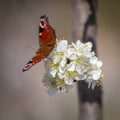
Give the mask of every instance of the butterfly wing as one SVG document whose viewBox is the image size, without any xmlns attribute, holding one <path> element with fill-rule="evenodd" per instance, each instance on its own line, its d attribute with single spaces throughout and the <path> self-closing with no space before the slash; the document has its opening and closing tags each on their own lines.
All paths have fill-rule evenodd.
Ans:
<svg viewBox="0 0 120 120">
<path fill-rule="evenodd" d="M 39 52 L 39 53 L 32 58 L 26 65 L 23 69 L 23 72 L 28 70 L 29 69 L 34 65 L 40 61 L 45 57 L 51 52 L 51 46 L 49 49 L 48 47 L 45 49 L 41 49 L 40 47 Z"/>
<path fill-rule="evenodd" d="M 56 43 L 56 39 L 55 30 L 49 25 L 48 18 L 44 15 L 45 16 L 41 16 L 40 20 L 39 29 L 39 41 L 40 47 L 44 47 L 42 48 L 49 46 L 50 45 L 54 45 Z"/>
<path fill-rule="evenodd" d="M 38 54 L 31 59 L 26 65 L 23 69 L 23 72 L 28 70 L 29 69 L 35 64 L 40 61 L 43 57 L 43 53 L 39 54 Z"/>
<path fill-rule="evenodd" d="M 27 71 L 29 69 L 34 65 L 40 61 L 44 58 L 49 55 L 49 54 L 52 50 L 54 46 L 54 45 L 56 42 L 56 37 L 54 29 L 50 26 L 45 15 L 43 17 L 42 15 L 40 19 L 39 30 L 39 40 L 40 48 L 36 51 L 36 55 L 29 61 L 23 69 L 23 71 Z"/>
</svg>

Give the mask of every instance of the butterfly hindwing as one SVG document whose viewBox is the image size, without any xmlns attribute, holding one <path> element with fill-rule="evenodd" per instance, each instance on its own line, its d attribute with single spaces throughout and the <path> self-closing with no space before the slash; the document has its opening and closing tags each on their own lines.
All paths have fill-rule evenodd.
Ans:
<svg viewBox="0 0 120 120">
<path fill-rule="evenodd" d="M 45 50 L 46 49 L 42 50 L 41 49 L 38 51 L 42 51 L 40 52 L 31 59 L 26 65 L 23 69 L 23 72 L 29 69 L 35 64 L 42 60 L 47 54 L 48 56 L 48 52 L 50 52 Z"/>
</svg>

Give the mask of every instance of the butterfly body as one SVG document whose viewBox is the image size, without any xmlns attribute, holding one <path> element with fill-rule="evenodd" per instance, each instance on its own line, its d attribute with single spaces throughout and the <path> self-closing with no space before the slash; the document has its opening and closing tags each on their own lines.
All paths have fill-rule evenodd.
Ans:
<svg viewBox="0 0 120 120">
<path fill-rule="evenodd" d="M 54 29 L 50 26 L 46 16 L 44 15 L 45 16 L 41 16 L 40 20 L 39 29 L 39 42 L 40 48 L 36 51 L 36 55 L 29 61 L 23 69 L 23 71 L 27 71 L 29 69 L 34 65 L 40 61 L 44 58 L 48 56 L 54 47 L 54 46 L 56 42 L 56 37 Z"/>
</svg>

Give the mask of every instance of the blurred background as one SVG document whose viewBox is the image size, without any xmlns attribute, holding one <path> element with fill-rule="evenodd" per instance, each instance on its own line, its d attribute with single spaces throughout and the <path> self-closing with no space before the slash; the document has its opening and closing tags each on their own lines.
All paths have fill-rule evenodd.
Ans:
<svg viewBox="0 0 120 120">
<path fill-rule="evenodd" d="M 33 67 L 28 71 L 23 73 L 22 70 L 24 66 L 34 55 L 35 51 L 28 47 L 27 46 L 29 45 L 36 49 L 39 48 L 38 35 L 38 30 L 39 20 L 41 15 L 46 14 L 49 18 L 49 22 L 56 31 L 56 35 L 59 37 L 64 37 L 71 40 L 71 5 L 70 0 L 0 0 L 0 120 L 63 120 L 78 120 L 78 103 L 77 88 L 75 87 L 71 92 L 58 95 L 52 97 L 48 96 L 46 87 L 43 85 L 42 80 L 44 76 L 45 71 L 43 62 L 39 63 Z M 104 86 L 103 87 L 103 112 L 105 120 L 111 120 L 115 119 L 118 120 L 120 117 L 120 96 L 119 92 L 120 80 L 119 81 L 120 74 L 119 65 L 120 57 L 120 39 L 120 13 L 119 15 L 120 7 L 119 8 L 120 0 L 99 0 L 98 16 L 98 25 L 97 46 L 99 58 L 104 62 L 103 71 L 104 76 L 105 74 L 105 78 L 103 81 Z"/>
</svg>

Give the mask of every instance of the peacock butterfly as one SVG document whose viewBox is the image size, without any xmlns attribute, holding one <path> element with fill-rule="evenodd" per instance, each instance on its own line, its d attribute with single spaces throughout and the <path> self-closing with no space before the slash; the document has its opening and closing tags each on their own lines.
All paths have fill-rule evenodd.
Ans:
<svg viewBox="0 0 120 120">
<path fill-rule="evenodd" d="M 55 43 L 56 43 L 56 39 L 55 30 L 49 25 L 48 18 L 47 19 L 46 15 L 44 15 L 40 17 L 39 30 L 39 42 L 40 48 L 36 51 L 36 55 L 29 61 L 23 69 L 23 72 L 28 70 L 29 69 L 34 65 L 40 61 L 44 58 L 48 56 L 54 47 Z"/>
</svg>

